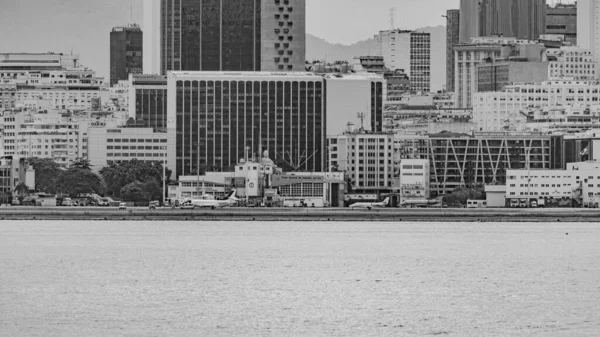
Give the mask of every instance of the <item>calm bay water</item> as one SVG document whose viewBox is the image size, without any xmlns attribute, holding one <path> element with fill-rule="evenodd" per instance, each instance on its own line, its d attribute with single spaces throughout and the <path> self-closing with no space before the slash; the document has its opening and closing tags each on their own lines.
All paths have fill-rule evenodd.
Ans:
<svg viewBox="0 0 600 337">
<path fill-rule="evenodd" d="M 359 223 L 203 223 L 181 222 L 26 222 L 4 221 L 0 223 L 0 336 L 397 336 L 445 335 L 456 336 L 599 336 L 600 330 L 600 226 L 593 224 L 497 224 Z"/>
</svg>

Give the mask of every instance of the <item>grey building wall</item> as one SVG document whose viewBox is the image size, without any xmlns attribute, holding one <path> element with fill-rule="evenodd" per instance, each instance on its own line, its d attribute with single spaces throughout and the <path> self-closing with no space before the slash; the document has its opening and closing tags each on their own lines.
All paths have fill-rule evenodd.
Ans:
<svg viewBox="0 0 600 337">
<path fill-rule="evenodd" d="M 263 0 L 261 19 L 261 71 L 304 71 L 306 58 L 306 27 L 305 23 L 306 13 L 306 7 L 305 0 Z"/>
</svg>

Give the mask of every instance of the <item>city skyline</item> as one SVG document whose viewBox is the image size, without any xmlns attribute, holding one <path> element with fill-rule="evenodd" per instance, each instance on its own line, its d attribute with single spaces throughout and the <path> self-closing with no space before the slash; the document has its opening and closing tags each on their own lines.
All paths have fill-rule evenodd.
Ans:
<svg viewBox="0 0 600 337">
<path fill-rule="evenodd" d="M 1 52 L 45 52 L 74 53 L 80 55 L 82 63 L 108 79 L 109 75 L 109 35 L 112 28 L 132 23 L 143 25 L 142 0 L 129 0 L 121 1 L 113 0 L 97 1 L 90 3 L 72 0 L 50 0 L 39 3 L 34 0 L 8 0 L 3 4 L 4 10 L 0 12 L 0 38 L 4 43 Z M 458 8 L 458 0 L 397 1 L 391 0 L 378 1 L 377 5 L 364 1 L 327 0 L 329 1 L 306 0 L 306 32 L 330 42 L 349 45 L 372 37 L 382 30 L 391 28 L 389 8 L 396 7 L 395 28 L 414 29 L 429 26 L 445 25 L 444 15 L 447 9 Z M 431 8 L 439 8 L 439 14 L 432 15 Z M 34 12 L 22 10 L 22 8 L 39 8 Z M 362 20 L 356 20 L 356 13 L 361 13 Z M 410 7 L 410 11 L 402 9 L 404 4 Z M 333 19 L 337 24 L 330 24 Z"/>
</svg>

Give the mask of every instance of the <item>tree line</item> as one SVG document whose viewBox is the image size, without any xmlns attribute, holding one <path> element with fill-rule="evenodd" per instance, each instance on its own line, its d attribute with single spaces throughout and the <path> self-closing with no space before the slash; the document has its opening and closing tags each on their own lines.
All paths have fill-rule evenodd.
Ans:
<svg viewBox="0 0 600 337">
<path fill-rule="evenodd" d="M 66 168 L 62 167 L 50 158 L 34 158 L 27 159 L 35 171 L 35 186 L 32 188 L 20 186 L 18 191 L 33 189 L 37 192 L 53 195 L 68 195 L 72 197 L 77 197 L 82 194 L 97 194 L 101 196 L 108 196 L 123 200 L 136 202 L 156 200 L 162 200 L 162 192 L 163 168 L 161 162 L 146 162 L 135 159 L 117 163 L 113 162 L 99 170 L 99 174 L 94 173 L 88 159 L 77 159 Z M 166 168 L 165 173 L 167 183 L 169 182 L 172 171 Z"/>
</svg>

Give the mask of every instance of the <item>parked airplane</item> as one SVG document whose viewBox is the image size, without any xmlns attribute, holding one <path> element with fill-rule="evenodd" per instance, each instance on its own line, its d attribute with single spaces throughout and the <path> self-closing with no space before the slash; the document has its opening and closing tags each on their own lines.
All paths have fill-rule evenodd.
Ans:
<svg viewBox="0 0 600 337">
<path fill-rule="evenodd" d="M 389 197 L 384 200 L 385 201 L 372 203 L 366 202 L 358 202 L 351 205 L 348 207 L 353 209 L 356 208 L 365 208 L 369 210 L 373 208 L 382 208 L 386 207 L 389 203 Z"/>
<path fill-rule="evenodd" d="M 442 201 L 437 199 L 416 199 L 412 200 L 405 200 L 401 202 L 401 206 L 404 207 L 424 207 L 433 206 L 441 204 Z"/>
<path fill-rule="evenodd" d="M 239 200 L 236 196 L 236 190 L 233 190 L 229 196 L 224 200 L 197 199 L 191 201 L 192 205 L 196 208 L 212 208 L 212 209 L 235 206 Z"/>
</svg>

